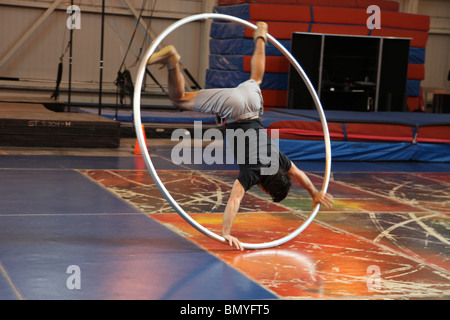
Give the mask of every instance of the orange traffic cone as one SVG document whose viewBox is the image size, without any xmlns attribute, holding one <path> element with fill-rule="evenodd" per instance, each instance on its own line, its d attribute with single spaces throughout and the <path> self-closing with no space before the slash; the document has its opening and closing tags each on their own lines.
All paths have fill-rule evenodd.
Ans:
<svg viewBox="0 0 450 320">
<path fill-rule="evenodd" d="M 137 139 L 136 142 L 134 152 L 135 155 L 141 155 L 142 153 Z M 142 128 L 145 144 L 146 147 L 146 137 L 144 125 L 142 125 Z"/>
</svg>

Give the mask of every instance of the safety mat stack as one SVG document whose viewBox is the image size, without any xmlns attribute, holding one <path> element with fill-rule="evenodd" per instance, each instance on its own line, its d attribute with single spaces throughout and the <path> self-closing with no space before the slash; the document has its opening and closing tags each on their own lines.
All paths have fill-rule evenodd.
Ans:
<svg viewBox="0 0 450 320">
<path fill-rule="evenodd" d="M 396 1 L 364 0 L 294 0 L 270 1 L 220 0 L 219 5 L 214 8 L 214 12 L 232 15 L 251 22 L 264 21 L 269 24 L 269 33 L 289 50 L 292 32 L 302 32 L 335 34 L 411 38 L 407 82 L 407 90 L 408 106 L 410 110 L 417 110 L 419 106 L 420 88 L 420 82 L 425 78 L 425 47 L 427 42 L 430 20 L 428 16 L 409 14 L 399 12 L 399 5 Z M 207 71 L 206 84 L 207 88 L 232 87 L 248 79 L 250 75 L 250 61 L 253 50 L 253 31 L 243 26 L 233 23 L 222 21 L 213 21 L 211 30 L 210 51 L 210 65 Z M 287 59 L 273 46 L 269 45 L 266 49 L 267 60 L 265 77 L 261 87 L 266 108 L 287 108 L 287 93 L 289 66 Z M 381 10 L 381 29 L 368 29 L 367 22 L 369 15 L 366 11 L 369 5 L 378 5 Z"/>
<path fill-rule="evenodd" d="M 368 112 L 325 110 L 327 120 L 333 161 L 411 161 L 434 162 L 450 162 L 450 115 L 413 112 Z M 275 128 L 280 148 L 291 160 L 301 161 L 318 160 L 325 160 L 325 150 L 324 137 L 320 118 L 316 110 L 281 109 L 263 113 L 262 120 L 264 125 L 271 134 Z"/>
<path fill-rule="evenodd" d="M 55 112 L 48 109 L 43 104 L 26 101 L 26 103 L 14 101 L 15 102 L 0 102 L 0 146 L 35 147 L 58 147 L 81 148 L 117 148 L 120 144 L 120 122 L 108 119 L 95 114 L 87 114 L 64 112 Z"/>
</svg>

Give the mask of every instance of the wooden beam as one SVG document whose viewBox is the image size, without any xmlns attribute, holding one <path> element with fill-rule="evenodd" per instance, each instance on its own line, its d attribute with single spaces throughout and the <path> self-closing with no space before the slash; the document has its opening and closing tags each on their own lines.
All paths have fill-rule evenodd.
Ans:
<svg viewBox="0 0 450 320">
<path fill-rule="evenodd" d="M 55 0 L 47 9 L 44 14 L 39 17 L 35 22 L 22 36 L 8 52 L 4 55 L 0 61 L 0 71 L 4 66 L 9 60 L 24 44 L 30 37 L 41 25 L 49 16 L 56 8 L 61 2 L 63 0 Z"/>
</svg>

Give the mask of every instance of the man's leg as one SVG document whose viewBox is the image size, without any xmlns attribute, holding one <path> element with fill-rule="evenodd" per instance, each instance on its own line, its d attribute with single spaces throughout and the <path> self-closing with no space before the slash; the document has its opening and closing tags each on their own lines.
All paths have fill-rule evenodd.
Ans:
<svg viewBox="0 0 450 320">
<path fill-rule="evenodd" d="M 169 97 L 173 105 L 178 108 L 192 111 L 194 106 L 195 98 L 197 94 L 197 91 L 191 92 L 185 92 L 185 81 L 184 76 L 181 71 L 180 65 L 178 64 L 173 68 L 168 70 L 169 76 L 168 75 L 169 87 Z"/>
<path fill-rule="evenodd" d="M 255 46 L 253 55 L 251 61 L 251 75 L 250 79 L 252 79 L 256 81 L 259 86 L 262 82 L 265 71 L 265 47 L 267 43 L 267 24 L 263 22 L 258 22 L 257 25 L 258 29 L 254 31 L 254 36 Z"/>
<path fill-rule="evenodd" d="M 166 65 L 168 72 L 169 98 L 174 106 L 187 110 L 192 110 L 197 92 L 185 92 L 185 80 L 179 64 L 180 56 L 174 46 L 167 46 L 157 53 L 153 54 L 150 58 L 148 62 L 149 65 L 158 64 Z"/>
</svg>

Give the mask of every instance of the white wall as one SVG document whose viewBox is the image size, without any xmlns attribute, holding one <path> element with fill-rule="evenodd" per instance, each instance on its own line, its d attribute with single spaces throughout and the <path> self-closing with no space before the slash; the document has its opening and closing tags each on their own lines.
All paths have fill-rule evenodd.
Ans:
<svg viewBox="0 0 450 320">
<path fill-rule="evenodd" d="M 422 83 L 422 87 L 433 87 L 450 89 L 450 83 L 447 79 L 448 73 L 450 69 L 450 0 L 398 0 L 402 12 L 421 14 L 430 16 L 430 27 L 429 36 L 426 49 L 425 74 L 425 79 Z"/>
<path fill-rule="evenodd" d="M 426 75 L 425 79 L 422 83 L 422 86 L 427 87 L 434 87 L 450 89 L 450 81 L 447 80 L 448 74 L 450 70 L 450 0 L 433 1 L 423 0 L 419 3 L 419 14 L 429 15 L 431 17 L 430 32 L 426 50 L 426 61 L 425 65 L 426 71 Z"/>
<path fill-rule="evenodd" d="M 187 0 L 106 0 L 106 8 L 104 52 L 103 87 L 106 92 L 115 92 L 114 81 L 136 25 L 136 19 L 127 6 L 127 2 L 132 4 L 139 14 L 142 4 L 146 1 L 143 22 L 148 23 L 152 8 L 155 8 L 150 26 L 150 33 L 157 35 L 173 22 L 184 17 L 211 9 L 216 1 Z M 20 78 L 21 82 L 0 81 L 0 94 L 4 95 L 14 87 L 53 90 L 55 84 L 59 59 L 68 43 L 70 33 L 65 24 L 70 15 L 66 11 L 69 1 L 62 1 L 55 11 L 41 24 L 29 38 L 0 68 L 0 77 L 13 77 Z M 74 30 L 72 87 L 74 91 L 96 92 L 99 86 L 99 78 L 101 26 L 101 0 L 74 0 L 74 4 L 81 7 L 81 30 Z M 34 1 L 16 0 L 0 0 L 0 60 L 9 52 L 24 34 L 55 0 Z M 179 29 L 165 39 L 164 44 L 175 44 L 182 55 L 182 62 L 194 77 L 202 84 L 204 80 L 205 59 L 208 57 L 207 32 L 203 30 L 205 22 L 194 22 Z M 145 29 L 140 25 L 125 63 L 134 77 L 138 67 L 133 65 L 144 42 L 143 51 L 149 46 L 151 40 L 147 37 L 144 43 Z M 62 91 L 67 88 L 69 59 L 68 51 L 64 57 L 64 71 L 62 85 Z M 167 82 L 167 73 L 152 66 L 151 71 L 164 86 Z M 148 78 L 146 91 L 159 93 L 160 89 Z M 77 98 L 87 102 L 97 102 L 96 96 L 79 94 Z M 65 100 L 65 95 L 61 93 L 61 100 Z"/>
</svg>

